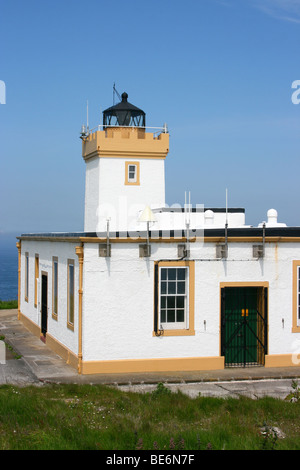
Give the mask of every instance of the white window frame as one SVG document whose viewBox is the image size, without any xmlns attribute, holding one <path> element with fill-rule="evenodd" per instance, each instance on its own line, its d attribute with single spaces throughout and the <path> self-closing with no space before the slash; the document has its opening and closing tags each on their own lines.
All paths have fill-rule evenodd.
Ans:
<svg viewBox="0 0 300 470">
<path fill-rule="evenodd" d="M 137 181 L 137 164 L 133 164 L 129 163 L 128 166 L 128 183 L 136 183 Z M 132 170 L 129 169 L 132 167 L 134 167 L 134 177 L 130 177 L 130 173 L 132 173 Z"/>
<path fill-rule="evenodd" d="M 159 269 L 159 325 L 165 330 L 172 330 L 189 329 L 189 285 L 190 281 L 189 270 L 189 266 L 161 266 Z M 162 322 L 161 319 L 161 301 L 162 297 L 172 297 L 170 296 L 179 297 L 185 297 L 184 314 L 184 322 Z M 186 273 L 185 278 L 185 295 L 177 294 L 161 294 L 161 283 L 165 282 L 162 278 L 162 270 L 166 270 L 165 269 L 169 270 L 174 269 L 184 269 Z M 174 309 L 176 314 L 176 305 Z M 178 281 L 176 280 L 176 286 Z M 168 279 L 167 281 L 168 285 Z"/>
</svg>

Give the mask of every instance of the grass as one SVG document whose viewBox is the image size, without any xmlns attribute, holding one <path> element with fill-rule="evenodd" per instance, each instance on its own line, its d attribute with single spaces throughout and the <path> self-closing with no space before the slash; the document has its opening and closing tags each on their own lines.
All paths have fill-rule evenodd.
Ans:
<svg viewBox="0 0 300 470">
<path fill-rule="evenodd" d="M 171 393 L 161 383 L 154 392 L 143 394 L 123 392 L 113 387 L 97 385 L 45 385 L 41 387 L 31 387 L 18 388 L 5 385 L 0 387 L 0 450 L 7 450 L 168 450 L 256 450 L 268 449 L 289 450 L 300 450 L 300 401 L 290 402 L 268 397 L 254 401 L 245 397 L 234 399 L 200 397 L 192 399 L 179 392 Z M 279 439 L 272 429 L 279 429 L 285 435 L 284 439 Z"/>
<path fill-rule="evenodd" d="M 3 309 L 17 309 L 18 307 L 18 300 L 8 300 L 4 301 L 0 300 L 0 310 Z"/>
</svg>

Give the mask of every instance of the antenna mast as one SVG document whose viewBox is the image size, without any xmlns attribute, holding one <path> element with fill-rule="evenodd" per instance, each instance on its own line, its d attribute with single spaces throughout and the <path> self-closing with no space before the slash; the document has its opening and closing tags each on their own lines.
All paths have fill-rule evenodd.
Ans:
<svg viewBox="0 0 300 470">
<path fill-rule="evenodd" d="M 114 82 L 113 89 L 113 105 L 115 105 L 115 95 L 116 93 L 120 101 L 122 101 L 122 99 L 120 95 L 116 89 L 115 84 Z"/>
<path fill-rule="evenodd" d="M 225 255 L 226 259 L 228 255 L 228 191 L 226 187 L 226 213 L 225 230 L 225 251 L 226 257 Z"/>
<path fill-rule="evenodd" d="M 191 205 L 190 200 L 191 202 L 190 190 L 189 193 L 189 197 L 188 210 L 186 213 L 187 205 L 187 194 L 185 191 L 185 215 L 186 233 L 186 242 L 187 240 L 186 247 L 186 257 L 189 257 L 190 247 L 190 237 L 189 233 L 190 225 L 190 219 Z"/>
<path fill-rule="evenodd" d="M 89 130 L 89 126 L 88 111 L 88 99 L 87 101 L 87 131 Z"/>
</svg>

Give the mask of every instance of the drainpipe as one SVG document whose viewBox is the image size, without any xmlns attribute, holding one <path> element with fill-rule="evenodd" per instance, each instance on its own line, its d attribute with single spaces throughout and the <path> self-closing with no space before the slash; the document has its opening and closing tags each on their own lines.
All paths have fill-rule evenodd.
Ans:
<svg viewBox="0 0 300 470">
<path fill-rule="evenodd" d="M 78 255 L 79 265 L 79 288 L 78 292 L 79 298 L 79 308 L 78 329 L 78 373 L 81 374 L 82 372 L 82 308 L 83 286 L 83 264 L 84 252 L 83 243 L 81 246 L 77 246 L 75 250 L 77 257 Z"/>
</svg>

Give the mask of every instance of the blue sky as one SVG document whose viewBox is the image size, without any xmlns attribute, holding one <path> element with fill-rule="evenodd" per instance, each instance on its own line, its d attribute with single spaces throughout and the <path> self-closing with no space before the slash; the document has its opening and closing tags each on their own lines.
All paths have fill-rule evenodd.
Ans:
<svg viewBox="0 0 300 470">
<path fill-rule="evenodd" d="M 170 153 L 166 162 L 166 203 L 184 203 L 184 191 L 191 191 L 192 202 L 211 207 L 224 207 L 227 187 L 230 207 L 245 207 L 247 224 L 256 225 L 266 219 L 266 211 L 272 207 L 278 209 L 279 221 L 295 226 L 300 225 L 299 194 L 300 106 L 292 103 L 292 83 L 300 78 L 299 62 L 300 26 L 300 0 L 141 0 L 113 1 L 91 0 L 87 3 L 76 0 L 17 0 L 8 3 L 2 0 L 0 4 L 0 79 L 6 84 L 6 104 L 0 104 L 0 232 L 57 231 L 83 231 L 85 165 L 81 155 L 80 127 L 85 122 L 87 99 L 89 103 L 89 121 L 92 128 L 101 122 L 103 110 L 112 105 L 114 82 L 119 93 L 127 91 L 130 102 L 146 111 L 147 126 L 162 126 L 166 121 L 170 132 Z"/>
</svg>

